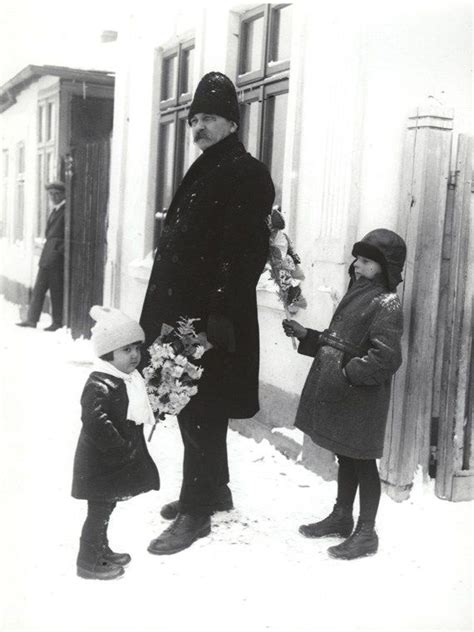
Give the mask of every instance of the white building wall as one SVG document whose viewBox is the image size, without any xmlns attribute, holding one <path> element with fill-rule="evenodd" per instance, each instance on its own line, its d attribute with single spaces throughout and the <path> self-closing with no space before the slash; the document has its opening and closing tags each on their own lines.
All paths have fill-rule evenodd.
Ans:
<svg viewBox="0 0 474 632">
<path fill-rule="evenodd" d="M 1 265 L 0 276 L 29 288 L 34 283 L 40 251 L 39 245 L 35 246 L 35 232 L 38 206 L 37 151 L 37 140 L 38 136 L 37 121 L 38 96 L 41 91 L 54 87 L 59 80 L 55 77 L 42 77 L 17 95 L 17 102 L 0 115 L 0 150 L 9 149 L 9 159 L 7 226 L 7 236 L 0 239 L 0 257 Z M 17 148 L 19 142 L 24 142 L 25 148 L 24 221 L 24 239 L 15 242 L 13 235 L 16 204 Z M 3 178 L 0 178 L 0 186 L 3 186 Z"/>
<path fill-rule="evenodd" d="M 396 228 L 399 201 L 398 192 L 404 136 L 407 118 L 414 109 L 431 97 L 454 109 L 454 139 L 460 132 L 473 134 L 472 102 L 472 5 L 467 2 L 450 2 L 418 6 L 401 5 L 399 9 L 376 10 L 371 16 L 371 23 L 364 23 L 363 46 L 366 68 L 365 72 L 366 100 L 363 142 L 364 149 L 361 179 L 361 216 L 358 234 L 360 236 L 384 222 L 388 228 Z"/>
</svg>

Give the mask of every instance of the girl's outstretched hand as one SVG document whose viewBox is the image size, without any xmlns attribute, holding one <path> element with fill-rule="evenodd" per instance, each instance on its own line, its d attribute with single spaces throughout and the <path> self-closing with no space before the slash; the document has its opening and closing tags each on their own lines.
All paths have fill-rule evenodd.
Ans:
<svg viewBox="0 0 474 632">
<path fill-rule="evenodd" d="M 307 329 L 297 322 L 298 321 L 285 319 L 282 322 L 283 329 L 286 335 L 290 337 L 295 337 L 300 340 L 306 337 L 307 333 Z"/>
</svg>

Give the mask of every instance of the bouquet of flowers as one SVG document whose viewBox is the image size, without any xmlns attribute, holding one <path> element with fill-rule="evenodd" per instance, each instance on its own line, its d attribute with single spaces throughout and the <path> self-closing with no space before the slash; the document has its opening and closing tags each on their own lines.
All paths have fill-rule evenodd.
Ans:
<svg viewBox="0 0 474 632">
<path fill-rule="evenodd" d="M 197 384 L 202 375 L 203 369 L 196 363 L 211 346 L 204 332 L 196 333 L 193 323 L 199 319 L 183 318 L 178 320 L 176 328 L 163 324 L 161 334 L 149 348 L 150 362 L 143 372 L 145 382 L 151 405 L 157 420 L 153 426 L 148 440 L 151 440 L 158 421 L 164 419 L 165 415 L 176 415 L 183 409 L 198 390 Z"/>
<path fill-rule="evenodd" d="M 288 236 L 283 230 L 285 222 L 278 206 L 274 206 L 270 218 L 270 237 L 269 258 L 266 266 L 267 282 L 259 283 L 260 287 L 268 288 L 267 284 L 269 280 L 276 289 L 280 300 L 283 304 L 287 318 L 291 318 L 300 308 L 306 308 L 307 304 L 301 290 L 301 282 L 305 277 L 300 264 L 301 260 L 295 251 Z"/>
</svg>

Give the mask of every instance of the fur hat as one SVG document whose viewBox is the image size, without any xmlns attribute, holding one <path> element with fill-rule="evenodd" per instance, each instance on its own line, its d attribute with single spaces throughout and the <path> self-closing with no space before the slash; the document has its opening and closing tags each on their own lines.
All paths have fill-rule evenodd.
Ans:
<svg viewBox="0 0 474 632">
<path fill-rule="evenodd" d="M 212 71 L 203 76 L 197 86 L 190 108 L 188 115 L 188 122 L 190 125 L 191 120 L 195 114 L 202 113 L 219 115 L 239 125 L 240 121 L 240 111 L 235 87 L 231 80 L 225 75 L 219 72 Z"/>
<path fill-rule="evenodd" d="M 91 339 L 95 354 L 99 357 L 105 354 L 116 350 L 124 346 L 137 342 L 144 342 L 145 338 L 144 332 L 139 323 L 135 321 L 117 309 L 95 305 L 90 310 L 89 315 L 96 321 L 96 325 L 92 329 L 92 335 Z"/>
<path fill-rule="evenodd" d="M 371 231 L 363 237 L 360 241 L 355 243 L 352 250 L 353 257 L 362 256 L 377 262 L 381 265 L 386 281 L 389 290 L 394 291 L 399 283 L 402 281 L 402 272 L 406 258 L 406 244 L 400 235 L 388 229 L 380 228 Z M 348 271 L 353 274 L 353 263 Z"/>
</svg>

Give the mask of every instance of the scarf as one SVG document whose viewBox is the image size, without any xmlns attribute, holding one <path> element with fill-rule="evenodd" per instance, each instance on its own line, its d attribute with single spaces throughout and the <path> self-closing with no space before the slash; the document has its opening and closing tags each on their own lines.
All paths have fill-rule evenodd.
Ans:
<svg viewBox="0 0 474 632">
<path fill-rule="evenodd" d="M 94 363 L 94 370 L 111 375 L 124 381 L 126 387 L 128 399 L 127 419 L 134 421 L 137 425 L 146 424 L 155 424 L 155 419 L 149 400 L 144 381 L 140 373 L 136 370 L 129 374 L 124 373 L 116 368 L 110 363 L 97 358 Z"/>
</svg>

